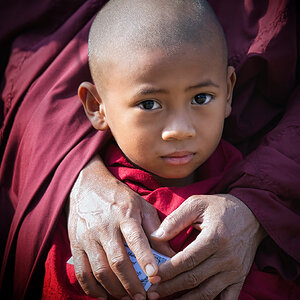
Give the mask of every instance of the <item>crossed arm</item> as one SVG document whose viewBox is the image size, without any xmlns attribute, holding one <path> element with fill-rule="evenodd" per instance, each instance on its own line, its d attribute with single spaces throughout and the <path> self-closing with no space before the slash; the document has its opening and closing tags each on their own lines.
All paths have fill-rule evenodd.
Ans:
<svg viewBox="0 0 300 300">
<path fill-rule="evenodd" d="M 188 293 L 184 295 L 184 299 L 214 299 L 220 292 L 223 299 L 237 299 L 246 276 L 252 264 L 258 246 L 265 235 L 264 231 L 252 213 L 242 201 L 230 195 L 193 196 L 188 199 L 175 211 L 171 214 L 160 224 L 155 208 L 121 182 L 117 181 L 104 166 L 99 156 L 96 156 L 81 172 L 71 192 L 68 225 L 69 234 L 76 275 L 83 289 L 89 296 L 106 298 L 107 292 L 117 298 L 127 299 L 128 295 L 134 299 L 146 299 L 146 294 L 127 255 L 124 245 L 124 239 L 136 256 L 139 263 L 153 284 L 147 295 L 149 299 L 156 299 L 181 291 L 189 289 Z M 176 254 L 172 251 L 167 242 L 183 229 L 192 224 L 199 232 L 198 238 L 182 251 Z M 158 267 L 149 245 L 161 253 L 172 257 L 169 261 Z"/>
</svg>

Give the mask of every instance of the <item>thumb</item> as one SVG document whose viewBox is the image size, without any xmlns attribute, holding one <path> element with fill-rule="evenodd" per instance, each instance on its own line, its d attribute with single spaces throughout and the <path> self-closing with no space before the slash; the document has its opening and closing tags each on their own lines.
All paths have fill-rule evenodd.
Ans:
<svg viewBox="0 0 300 300">
<path fill-rule="evenodd" d="M 204 213 L 205 207 L 200 201 L 199 197 L 192 196 L 184 202 L 175 210 L 171 214 L 167 216 L 156 231 L 151 234 L 152 237 L 156 239 L 166 241 L 171 239 L 181 232 L 183 230 L 189 226 L 195 223 L 201 223 L 202 221 L 201 215 Z"/>
<path fill-rule="evenodd" d="M 164 255 L 170 257 L 174 256 L 176 254 L 175 253 L 172 249 L 167 241 L 163 241 L 159 240 L 153 238 L 151 234 L 152 233 L 158 229 L 161 223 L 156 209 L 150 204 L 146 202 L 143 208 L 142 219 L 142 224 L 144 231 L 148 238 L 151 244 L 152 248 Z"/>
</svg>

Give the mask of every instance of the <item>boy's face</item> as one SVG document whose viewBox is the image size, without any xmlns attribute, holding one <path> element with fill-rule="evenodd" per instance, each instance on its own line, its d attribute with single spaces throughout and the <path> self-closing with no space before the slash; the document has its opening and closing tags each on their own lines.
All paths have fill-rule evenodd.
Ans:
<svg viewBox="0 0 300 300">
<path fill-rule="evenodd" d="M 222 133 L 224 119 L 230 114 L 232 89 L 235 81 L 235 75 L 232 67 L 227 68 L 221 60 L 209 49 L 199 46 L 192 46 L 186 45 L 181 50 L 169 55 L 160 50 L 146 51 L 140 52 L 136 55 L 127 53 L 115 64 L 110 66 L 105 75 L 105 87 L 101 91 L 99 98 L 102 114 L 120 148 L 130 161 L 141 168 L 156 175 L 163 182 L 163 178 L 184 178 L 190 176 L 213 152 L 219 143 Z"/>
</svg>

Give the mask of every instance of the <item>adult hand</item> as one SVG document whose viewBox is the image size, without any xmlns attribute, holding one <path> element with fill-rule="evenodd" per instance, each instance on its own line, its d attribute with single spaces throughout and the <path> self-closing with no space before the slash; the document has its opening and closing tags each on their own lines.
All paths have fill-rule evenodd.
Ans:
<svg viewBox="0 0 300 300">
<path fill-rule="evenodd" d="M 153 248 L 169 256 L 174 254 L 167 243 L 151 239 L 150 234 L 159 227 L 160 222 L 155 208 L 125 185 L 114 178 L 108 171 L 102 162 L 99 156 L 96 156 L 81 172 L 71 191 L 69 205 L 68 230 L 76 276 L 81 286 L 87 295 L 106 299 L 108 293 L 117 298 L 129 299 L 128 295 L 135 299 L 146 299 L 146 293 L 135 271 L 124 246 L 125 241 L 134 253 L 140 265 L 148 276 L 154 276 L 154 282 L 158 267 L 156 261 L 152 253 L 147 236 L 150 240 Z"/>
<path fill-rule="evenodd" d="M 158 274 L 161 278 L 161 282 L 151 287 L 147 293 L 150 300 L 170 295 L 176 292 L 191 289 L 181 298 L 186 300 L 193 299 L 213 299 L 221 293 L 221 299 L 233 300 L 238 298 L 241 288 L 253 262 L 257 248 L 264 237 L 265 233 L 253 214 L 245 204 L 233 196 L 227 195 L 191 196 L 176 210 L 163 221 L 160 227 L 154 234 L 157 239 L 164 241 L 170 240 L 186 227 L 191 225 L 200 232 L 196 239 L 182 251 L 160 266 Z"/>
</svg>

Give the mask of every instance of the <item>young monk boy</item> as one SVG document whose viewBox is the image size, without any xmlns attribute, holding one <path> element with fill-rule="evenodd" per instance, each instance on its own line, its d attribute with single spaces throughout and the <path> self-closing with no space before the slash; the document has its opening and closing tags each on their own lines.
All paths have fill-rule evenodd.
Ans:
<svg viewBox="0 0 300 300">
<path fill-rule="evenodd" d="M 161 219 L 172 212 L 188 197 L 195 194 L 213 194 L 221 192 L 216 187 L 219 180 L 241 157 L 235 148 L 221 139 L 224 120 L 230 114 L 233 88 L 236 80 L 234 68 L 227 65 L 227 49 L 223 31 L 210 7 L 203 1 L 174 1 L 170 0 L 150 1 L 123 1 L 111 0 L 97 15 L 90 30 L 89 43 L 89 63 L 94 84 L 87 82 L 82 83 L 79 88 L 79 95 L 87 116 L 96 130 L 110 130 L 115 141 L 106 150 L 104 155 L 106 164 L 111 172 L 157 208 Z M 82 299 L 86 297 L 76 281 L 73 267 L 66 263 L 71 255 L 66 234 L 57 231 L 47 259 L 43 298 L 59 297 L 63 298 Z M 192 228 L 188 228 L 169 243 L 175 251 L 180 251 L 196 237 L 197 231 Z M 122 295 L 114 294 L 117 299 Z"/>
<path fill-rule="evenodd" d="M 79 86 L 79 95 L 87 116 L 96 130 L 110 130 L 116 142 L 107 149 L 105 162 L 113 174 L 143 196 L 157 208 L 162 219 L 180 205 L 185 199 L 194 194 L 216 193 L 214 187 L 227 170 L 240 158 L 239 152 L 232 146 L 221 139 L 224 120 L 230 113 L 233 87 L 236 79 L 233 67 L 227 65 L 227 51 L 225 38 L 221 27 L 208 4 L 201 1 L 117 1 L 111 0 L 97 15 L 90 30 L 89 41 L 89 63 L 94 84 L 85 82 Z M 44 299 L 56 293 L 81 297 L 84 293 L 75 287 L 75 281 L 65 282 L 59 293 L 59 278 L 69 278 L 71 275 L 63 276 L 53 275 L 51 269 L 60 270 L 60 267 L 51 268 L 55 264 L 65 265 L 70 255 L 64 261 L 57 245 L 54 251 L 53 246 L 47 258 Z M 194 231 L 190 228 L 171 241 L 171 245 L 175 251 L 179 251 L 191 241 Z M 49 286 L 49 282 L 53 282 L 53 277 L 57 278 L 55 287 Z M 54 258 L 59 258 L 61 262 L 55 262 Z"/>
</svg>

